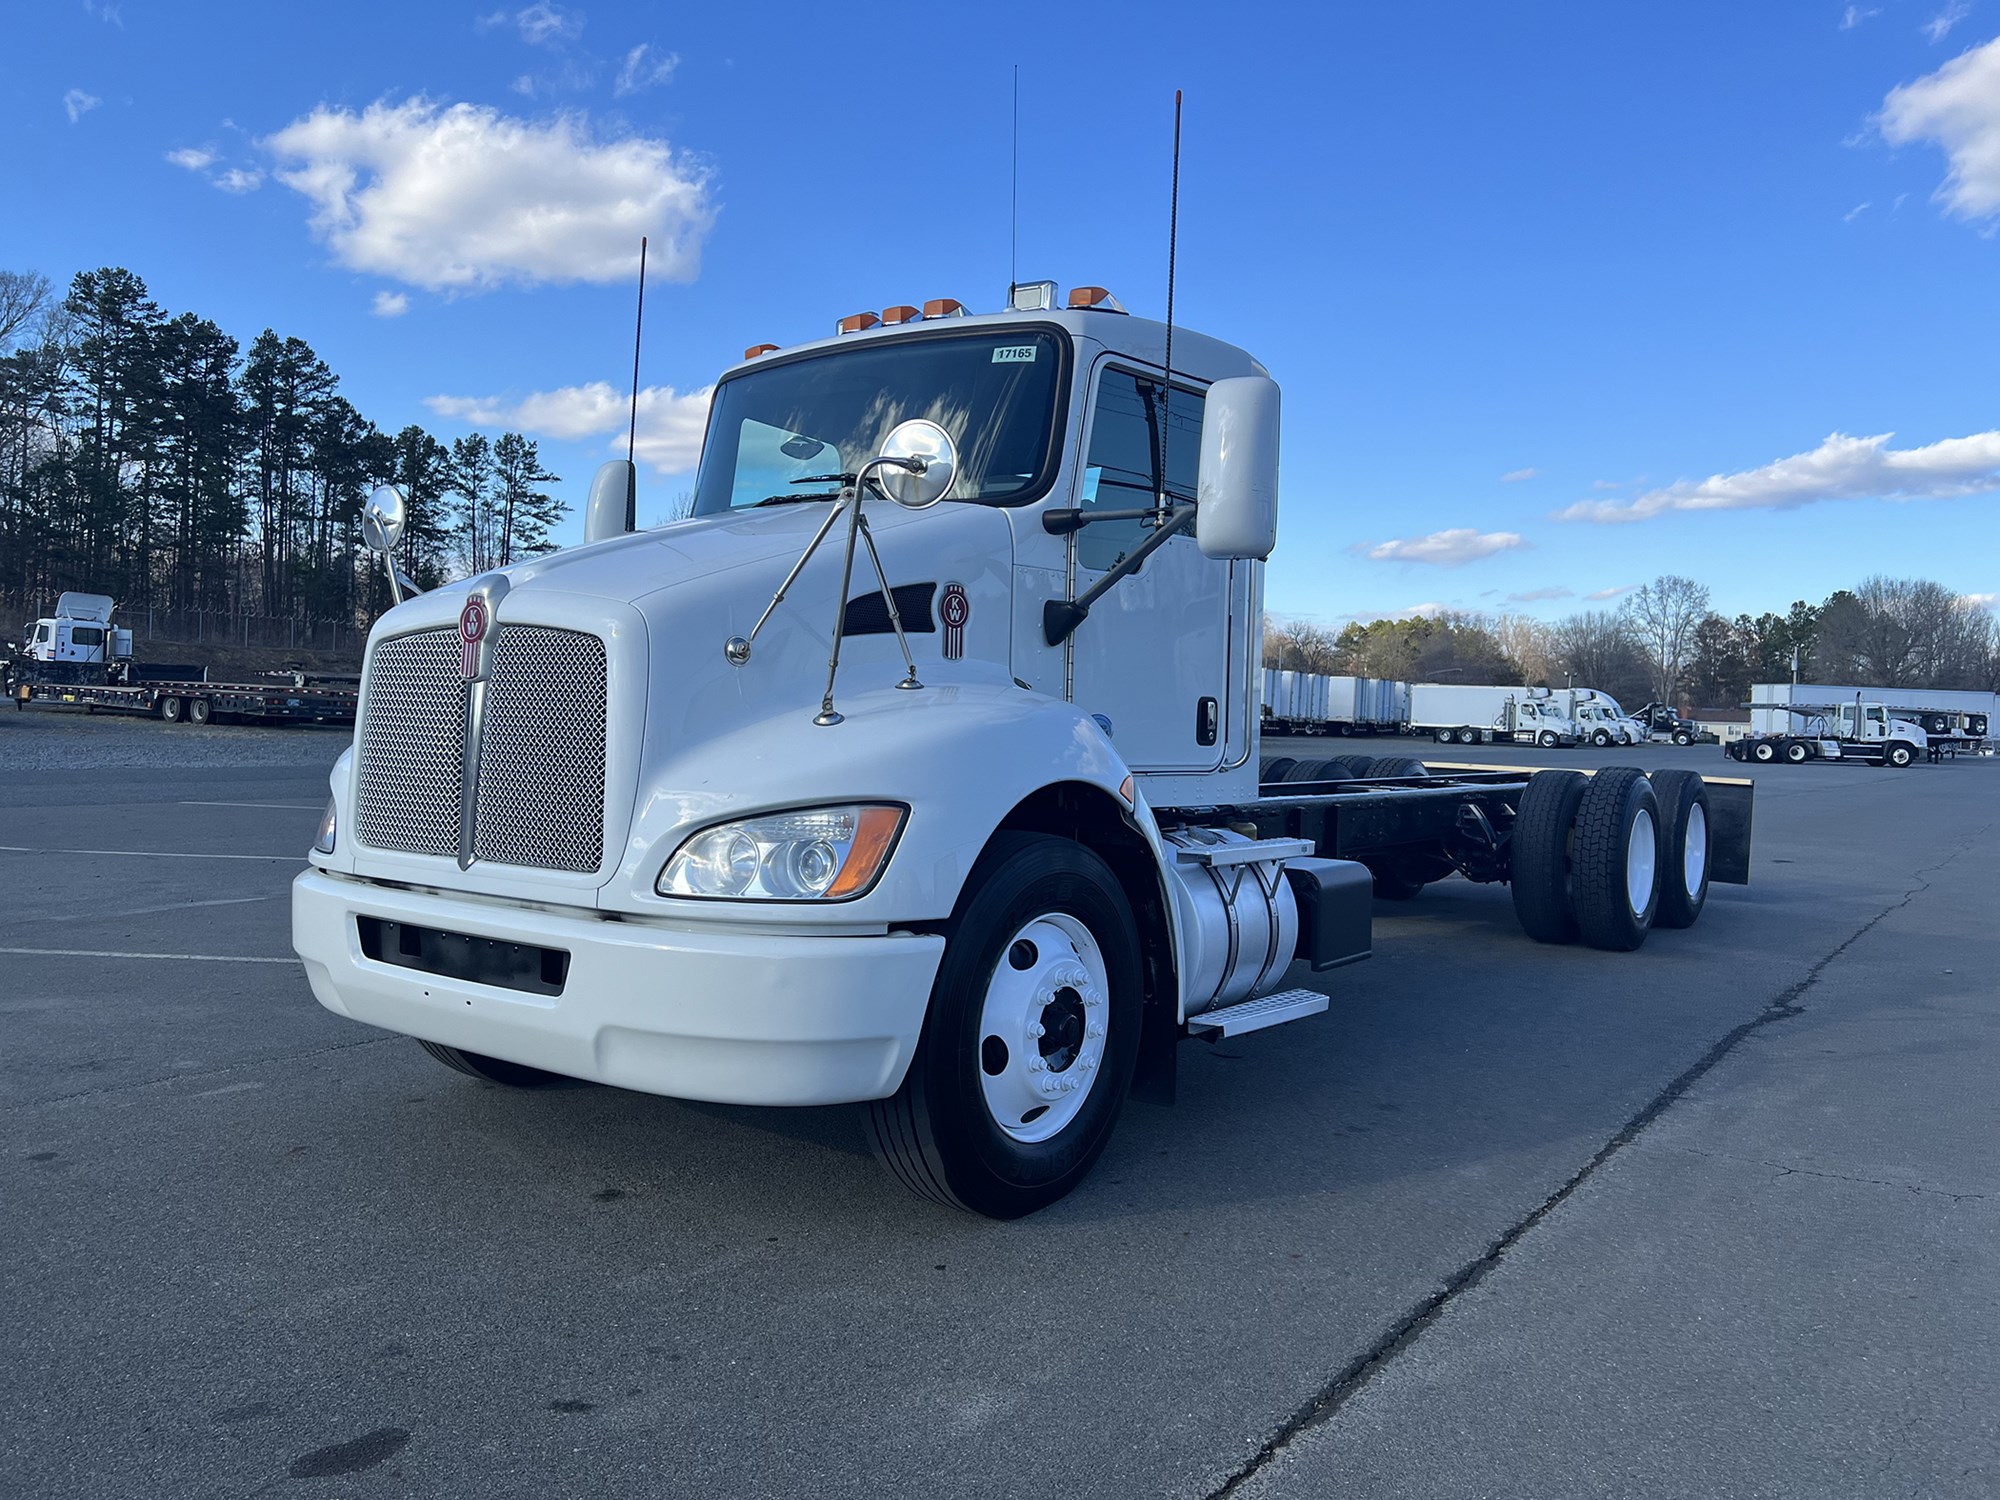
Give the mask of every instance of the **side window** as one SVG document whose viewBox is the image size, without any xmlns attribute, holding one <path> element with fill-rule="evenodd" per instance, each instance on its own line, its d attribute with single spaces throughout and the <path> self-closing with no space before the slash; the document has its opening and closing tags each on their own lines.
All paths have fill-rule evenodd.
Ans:
<svg viewBox="0 0 2000 1500">
<path fill-rule="evenodd" d="M 1168 493 L 1172 499 L 1191 502 L 1195 497 L 1204 397 L 1177 386 L 1168 402 L 1161 382 L 1112 367 L 1100 375 L 1080 503 L 1083 510 L 1125 510 L 1154 505 L 1157 496 L 1162 423 L 1166 422 Z M 1079 563 L 1100 572 L 1111 568 L 1144 541 L 1150 530 L 1142 520 L 1094 524 L 1077 533 Z"/>
</svg>

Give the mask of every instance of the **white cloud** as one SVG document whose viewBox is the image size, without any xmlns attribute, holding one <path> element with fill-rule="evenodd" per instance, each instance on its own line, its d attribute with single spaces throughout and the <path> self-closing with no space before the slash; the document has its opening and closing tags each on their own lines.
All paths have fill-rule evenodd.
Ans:
<svg viewBox="0 0 2000 1500">
<path fill-rule="evenodd" d="M 627 52 L 614 85 L 614 96 L 622 97 L 670 80 L 680 61 L 678 53 L 657 51 L 648 43 L 641 43 Z"/>
<path fill-rule="evenodd" d="M 1566 586 L 1557 585 L 1543 587 L 1523 592 L 1511 593 L 1506 596 L 1506 603 L 1529 603 L 1574 597 L 1574 591 Z"/>
<path fill-rule="evenodd" d="M 1398 617 L 1433 617 L 1445 613 L 1449 606 L 1439 601 L 1428 601 L 1407 607 Z"/>
<path fill-rule="evenodd" d="M 564 11 L 559 7 L 538 1 L 514 13 L 513 20 L 523 40 L 534 46 L 572 40 L 580 36 L 584 28 L 585 18 L 581 11 Z"/>
<path fill-rule="evenodd" d="M 1840 30 L 1848 30 L 1856 28 L 1869 18 L 1881 13 L 1879 8 L 1865 8 L 1857 4 L 1847 4 L 1838 26 Z"/>
<path fill-rule="evenodd" d="M 1956 25 L 1968 17 L 1972 8 L 1969 0 L 1953 0 L 1920 29 L 1932 43 L 1941 42 Z"/>
<path fill-rule="evenodd" d="M 698 274 L 700 246 L 715 217 L 706 170 L 662 141 L 641 136 L 599 141 L 582 116 L 565 115 L 541 124 L 510 118 L 490 108 L 459 104 L 444 108 L 418 97 L 396 106 L 379 102 L 358 113 L 322 106 L 264 142 L 286 165 L 276 175 L 315 204 L 310 224 L 343 265 L 437 291 L 481 291 L 505 284 L 624 281 L 636 273 L 639 237 L 652 236 L 650 273 L 687 282 Z"/>
<path fill-rule="evenodd" d="M 1795 508 L 1829 500 L 1875 498 L 1901 501 L 1957 497 L 2000 489 L 2000 429 L 1901 451 L 1887 447 L 1891 434 L 1860 438 L 1834 433 L 1817 448 L 1750 471 L 1715 475 L 1698 482 L 1682 480 L 1626 501 L 1606 500 L 1580 501 L 1554 514 L 1554 519 L 1606 523 L 1642 521 L 1668 512 Z"/>
<path fill-rule="evenodd" d="M 2000 593 L 1985 592 L 1987 593 L 1971 593 L 1959 596 L 1957 602 L 1966 609 L 1986 609 L 1991 610 L 2000 609 Z"/>
<path fill-rule="evenodd" d="M 1864 201 L 1843 215 L 1843 222 L 1851 222 L 1873 205 L 1870 201 Z"/>
<path fill-rule="evenodd" d="M 1454 567 L 1524 545 L 1522 537 L 1512 532 L 1481 533 L 1471 528 L 1454 528 L 1436 532 L 1420 538 L 1396 539 L 1360 549 L 1371 559 L 1385 561 L 1421 562 L 1447 567 Z"/>
<path fill-rule="evenodd" d="M 380 290 L 375 293 L 372 304 L 372 313 L 378 317 L 391 318 L 402 316 L 409 308 L 409 297 L 405 293 Z"/>
<path fill-rule="evenodd" d="M 1935 72 L 1890 91 L 1877 121 L 1885 139 L 1895 146 L 1921 141 L 1933 141 L 1946 152 L 1949 172 L 1933 196 L 1953 212 L 1965 218 L 1988 218 L 2000 213 L 2000 38 L 1950 60 Z"/>
<path fill-rule="evenodd" d="M 108 24 L 112 24 L 123 30 L 124 26 L 120 6 L 112 3 L 102 3 L 102 0 L 83 0 L 83 8 L 86 13 Z"/>
<path fill-rule="evenodd" d="M 215 187 L 233 194 L 242 194 L 254 191 L 261 185 L 263 178 L 262 171 L 232 168 L 211 179 Z"/>
<path fill-rule="evenodd" d="M 100 98 L 90 94 L 80 88 L 71 88 L 62 96 L 62 103 L 71 124 L 77 123 L 83 115 L 99 106 L 102 102 Z"/>
<path fill-rule="evenodd" d="M 1514 483 L 1529 480 L 1538 476 L 1539 471 L 1531 466 L 1502 474 L 1500 483 Z"/>
<path fill-rule="evenodd" d="M 432 411 L 479 426 L 494 426 L 542 437 L 572 441 L 603 433 L 610 436 L 609 448 L 623 453 L 630 416 L 629 394 L 601 381 L 528 394 L 521 398 L 434 396 L 425 399 Z M 691 472 L 698 463 L 713 386 L 685 394 L 660 385 L 640 390 L 636 456 L 664 474 Z"/>
<path fill-rule="evenodd" d="M 1591 592 L 1583 596 L 1587 602 L 1599 602 L 1611 600 L 1636 591 L 1641 585 L 1634 584 L 1610 587 Z"/>
<path fill-rule="evenodd" d="M 183 148 L 166 153 L 165 159 L 170 163 L 190 171 L 201 171 L 216 161 L 216 153 L 212 150 L 204 148 Z"/>
</svg>

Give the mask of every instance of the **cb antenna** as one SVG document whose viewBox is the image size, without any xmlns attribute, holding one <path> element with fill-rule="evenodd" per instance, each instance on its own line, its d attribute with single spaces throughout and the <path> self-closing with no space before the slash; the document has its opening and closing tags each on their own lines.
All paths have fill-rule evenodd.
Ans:
<svg viewBox="0 0 2000 1500">
<path fill-rule="evenodd" d="M 1182 92 L 1177 89 L 1175 96 L 1174 125 L 1170 195 L 1170 227 L 1164 363 L 1165 375 L 1161 407 L 1159 466 L 1159 484 L 1156 496 L 1156 524 L 1164 524 L 1169 510 L 1167 470 L 1171 391 L 1173 375 L 1172 348 L 1176 270 L 1178 202 L 1178 180 L 1181 144 Z"/>
<path fill-rule="evenodd" d="M 1010 309 L 1017 283 L 1018 249 L 1019 122 L 1019 66 L 1017 62 L 1013 67 L 1012 119 L 1012 175 L 1010 195 L 1010 268 L 1009 303 Z"/>
<path fill-rule="evenodd" d="M 636 529 L 636 470 L 634 462 L 636 443 L 636 424 L 639 393 L 640 355 L 643 327 L 643 306 L 648 240 L 642 235 L 639 273 L 632 388 L 628 442 L 627 496 L 625 524 L 627 533 Z"/>
</svg>

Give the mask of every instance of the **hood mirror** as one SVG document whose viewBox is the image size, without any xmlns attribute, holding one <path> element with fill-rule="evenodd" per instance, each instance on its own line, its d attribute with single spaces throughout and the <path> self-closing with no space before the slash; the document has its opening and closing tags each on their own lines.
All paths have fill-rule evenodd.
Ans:
<svg viewBox="0 0 2000 1500">
<path fill-rule="evenodd" d="M 374 552 L 385 555 L 392 553 L 400 543 L 407 521 L 407 504 L 401 492 L 394 485 L 381 485 L 372 491 L 361 512 L 361 524 L 365 545 Z"/>
<path fill-rule="evenodd" d="M 893 428 L 882 446 L 880 460 L 887 460 L 872 475 L 873 482 L 891 501 L 910 509 L 926 508 L 944 498 L 956 480 L 957 462 L 955 446 L 949 434 L 937 423 L 924 419 L 910 419 Z M 912 469 L 901 466 L 914 460 Z"/>
</svg>

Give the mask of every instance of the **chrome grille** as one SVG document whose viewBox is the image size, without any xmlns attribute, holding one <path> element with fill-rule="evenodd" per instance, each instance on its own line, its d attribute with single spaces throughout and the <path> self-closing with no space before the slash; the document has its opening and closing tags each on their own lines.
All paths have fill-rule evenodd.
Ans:
<svg viewBox="0 0 2000 1500">
<path fill-rule="evenodd" d="M 480 861 L 588 873 L 601 865 L 604 817 L 606 658 L 603 641 L 595 635 L 530 625 L 503 625 L 498 632 L 492 657 L 480 753 L 475 854 Z"/>
<path fill-rule="evenodd" d="M 465 715 L 465 692 L 456 631 L 445 629 L 416 632 L 384 641 L 376 647 L 370 671 L 368 700 L 362 715 L 357 798 L 357 834 L 361 842 L 376 848 L 414 853 L 453 856 L 457 855 Z"/>
<path fill-rule="evenodd" d="M 495 634 L 484 698 L 473 846 L 474 859 L 499 864 L 592 873 L 601 865 L 605 792 L 607 662 L 604 642 L 596 635 L 540 626 L 505 624 Z M 457 857 L 468 703 L 458 633 L 439 628 L 397 637 L 375 646 L 361 718 L 356 818 L 358 842 L 379 850 Z"/>
</svg>

